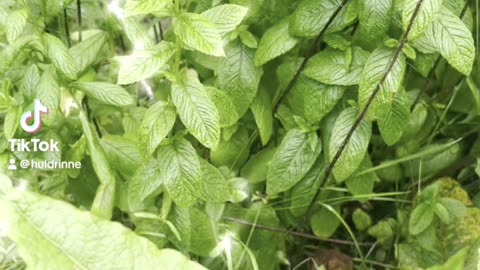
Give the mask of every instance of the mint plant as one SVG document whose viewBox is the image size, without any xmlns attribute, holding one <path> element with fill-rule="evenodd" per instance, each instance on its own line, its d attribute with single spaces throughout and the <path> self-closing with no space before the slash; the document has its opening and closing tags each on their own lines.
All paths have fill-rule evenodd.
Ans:
<svg viewBox="0 0 480 270">
<path fill-rule="evenodd" d="M 3 125 L 0 136 L 0 269 L 263 269 L 477 269 L 480 264 L 479 154 L 480 76 L 478 0 L 301 0 L 3 0 L 0 4 L 0 115 Z M 49 151 L 36 151 L 14 144 L 33 142 L 55 144 Z"/>
</svg>

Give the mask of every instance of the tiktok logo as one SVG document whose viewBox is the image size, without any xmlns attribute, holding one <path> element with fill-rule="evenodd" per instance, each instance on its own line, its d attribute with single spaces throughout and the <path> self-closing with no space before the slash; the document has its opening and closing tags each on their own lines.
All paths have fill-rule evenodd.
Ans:
<svg viewBox="0 0 480 270">
<path fill-rule="evenodd" d="M 23 130 L 27 132 L 28 133 L 33 134 L 39 131 L 41 127 L 42 123 L 42 114 L 48 114 L 48 109 L 44 106 L 43 105 L 39 99 L 35 99 L 34 102 L 33 113 L 30 111 L 26 112 L 21 116 L 20 120 L 20 124 Z M 33 118 L 33 122 L 30 126 L 28 122 L 32 120 Z"/>
</svg>

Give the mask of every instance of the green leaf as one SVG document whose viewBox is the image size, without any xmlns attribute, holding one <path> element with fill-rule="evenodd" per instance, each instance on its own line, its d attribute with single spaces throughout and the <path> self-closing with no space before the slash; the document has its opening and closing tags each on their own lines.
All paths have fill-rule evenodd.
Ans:
<svg viewBox="0 0 480 270">
<path fill-rule="evenodd" d="M 391 108 L 387 112 L 384 118 L 378 120 L 378 126 L 382 137 L 385 143 L 390 146 L 393 145 L 399 141 L 403 133 L 409 122 L 410 114 L 410 104 L 407 96 L 404 90 L 400 90 L 395 96 Z"/>
<path fill-rule="evenodd" d="M 315 133 L 316 145 L 312 150 L 307 134 L 297 129 L 291 129 L 282 140 L 281 144 L 278 147 L 269 165 L 267 176 L 267 194 L 272 195 L 288 190 L 291 188 L 303 178 L 311 168 L 321 151 L 321 143 Z"/>
<path fill-rule="evenodd" d="M 391 25 L 393 5 L 393 0 L 364 0 L 358 2 L 359 16 L 359 21 L 358 40 L 363 44 L 371 45 L 369 47 L 376 47 L 385 38 L 390 25 Z"/>
<path fill-rule="evenodd" d="M 464 248 L 456 253 L 456 254 L 450 257 L 443 265 L 439 266 L 435 266 L 427 268 L 427 270 L 460 270 L 464 269 L 464 265 L 467 257 L 467 253 L 468 249 Z"/>
<path fill-rule="evenodd" d="M 309 60 L 304 70 L 304 74 L 308 77 L 316 80 L 322 83 L 336 85 L 342 85 L 347 86 L 352 85 L 356 85 L 360 83 L 360 79 L 364 65 L 368 58 L 369 53 L 358 47 L 353 47 L 353 56 L 351 64 L 346 64 L 346 59 L 345 52 L 328 48 L 318 53 Z"/>
<path fill-rule="evenodd" d="M 72 56 L 77 68 L 78 72 L 83 72 L 86 68 L 95 63 L 99 62 L 99 56 L 107 42 L 107 36 L 105 32 L 100 32 L 83 41 L 78 43 L 69 49 L 70 56 Z"/>
<path fill-rule="evenodd" d="M 249 135 L 247 130 L 243 128 L 240 128 L 235 131 L 231 137 L 232 138 L 224 139 L 223 137 L 218 146 L 215 150 L 210 151 L 210 159 L 213 164 L 218 167 L 225 166 L 232 168 L 236 168 L 240 166 L 245 162 L 248 157 L 251 142 L 249 140 Z"/>
<path fill-rule="evenodd" d="M 394 63 L 385 80 L 381 81 L 385 77 L 385 73 L 393 60 L 395 50 L 383 47 L 380 47 L 371 53 L 365 65 L 360 81 L 358 98 L 360 105 L 362 108 L 366 105 L 372 94 L 379 86 L 380 88 L 367 113 L 374 118 L 384 118 L 386 113 L 389 111 L 395 95 L 400 90 L 406 68 L 406 62 L 405 57 L 402 53 L 396 58 Z"/>
<path fill-rule="evenodd" d="M 368 173 L 352 176 L 354 177 L 349 177 L 345 180 L 345 184 L 349 192 L 353 195 L 369 195 L 367 194 L 373 195 L 372 193 L 374 186 L 375 182 L 379 182 L 379 179 L 375 173 L 376 172 L 368 172 Z M 360 172 L 372 168 L 372 164 L 369 157 L 365 157 L 365 158 L 360 165 L 357 170 Z M 359 198 L 358 201 L 363 202 L 368 201 L 368 198 Z"/>
<path fill-rule="evenodd" d="M 131 177 L 135 172 L 141 163 L 141 156 L 137 146 L 136 141 L 127 137 L 122 136 L 118 135 L 112 135 L 106 134 L 101 138 L 100 143 L 105 152 L 109 162 L 112 166 L 114 168 L 127 178 Z"/>
<path fill-rule="evenodd" d="M 234 106 L 239 117 L 243 116 L 250 106 L 256 96 L 260 80 L 262 76 L 263 72 L 261 68 L 254 65 L 254 50 L 236 42 L 229 44 L 225 49 L 226 53 L 226 58 L 221 63 L 217 71 L 217 83 L 220 90 L 226 93 L 228 97 L 232 100 Z"/>
<path fill-rule="evenodd" d="M 273 131 L 273 116 L 271 100 L 266 90 L 262 88 L 258 91 L 257 96 L 254 100 L 251 106 L 251 110 L 254 116 L 260 135 L 261 142 L 264 146 L 268 144 L 272 135 Z"/>
<path fill-rule="evenodd" d="M 159 171 L 163 172 L 163 184 L 174 202 L 180 206 L 184 207 L 188 207 L 194 204 L 198 200 L 197 195 L 198 191 L 195 184 L 201 176 L 201 164 L 194 148 L 186 139 L 177 139 L 171 144 L 159 147 L 157 154 L 160 166 Z"/>
<path fill-rule="evenodd" d="M 197 255 L 204 256 L 208 256 L 210 251 L 216 246 L 215 235 L 212 224 L 205 213 L 195 208 L 182 208 L 176 207 L 173 212 L 171 218 L 172 222 L 180 234 L 181 240 L 172 237 L 172 240 L 178 248 L 186 249 Z"/>
<path fill-rule="evenodd" d="M 430 225 L 433 220 L 434 214 L 434 210 L 433 206 L 428 203 L 421 203 L 412 211 L 409 222 L 409 230 L 412 235 L 416 235 L 424 231 Z"/>
<path fill-rule="evenodd" d="M 319 237 L 327 239 L 331 237 L 335 232 L 339 226 L 340 226 L 341 222 L 334 213 L 329 210 L 325 208 L 322 208 L 316 212 L 311 216 L 310 221 L 310 225 L 314 234 Z M 338 206 L 335 211 L 339 212 Z"/>
<path fill-rule="evenodd" d="M 201 166 L 201 172 L 198 181 L 198 186 L 196 194 L 201 200 L 209 202 L 224 202 L 229 201 L 232 197 L 233 192 L 226 179 L 218 169 L 207 161 L 203 159 L 199 158 Z"/>
<path fill-rule="evenodd" d="M 248 161 L 242 168 L 240 174 L 242 177 L 247 179 L 251 183 L 256 183 L 264 181 L 267 177 L 268 165 L 272 159 L 275 152 L 277 148 L 271 147 L 259 152 L 252 156 Z"/>
<path fill-rule="evenodd" d="M 239 5 L 229 4 L 222 4 L 224 5 L 219 5 L 205 11 L 201 14 L 207 19 L 214 24 L 221 35 L 224 35 L 234 30 L 240 24 L 247 13 L 248 12 L 248 8 Z"/>
<path fill-rule="evenodd" d="M 6 26 L 5 24 L 6 31 L 7 41 L 11 44 L 22 34 L 26 25 L 28 17 L 28 13 L 27 9 L 21 8 L 23 9 L 18 9 L 13 11 L 8 15 L 8 19 L 6 21 Z"/>
<path fill-rule="evenodd" d="M 467 212 L 467 207 L 456 199 L 448 198 L 441 198 L 439 201 L 447 210 L 449 214 L 450 215 L 458 219 L 458 218 L 462 218 Z"/>
<path fill-rule="evenodd" d="M 173 43 L 163 41 L 154 47 L 142 50 L 134 51 L 131 55 L 125 56 L 117 56 L 116 59 L 120 65 L 120 69 L 118 75 L 118 84 L 130 84 L 150 77 L 158 72 L 166 69 L 166 65 L 175 52 L 175 47 Z"/>
<path fill-rule="evenodd" d="M 148 157 L 153 154 L 155 150 L 162 141 L 168 134 L 172 129 L 175 123 L 176 119 L 176 114 L 172 107 L 167 103 L 163 101 L 158 101 L 150 107 L 145 114 L 140 127 L 138 134 L 138 142 L 139 148 L 144 157 Z"/>
<path fill-rule="evenodd" d="M 7 200 L 2 198 L 0 204 L 0 220 L 8 225 L 8 237 L 15 241 L 19 252 L 29 268 L 34 270 L 49 269 L 103 269 L 107 270 L 136 269 L 153 269 L 161 265 L 162 269 L 205 270 L 205 268 L 194 262 L 189 260 L 179 252 L 171 249 L 158 250 L 153 243 L 137 235 L 117 222 L 113 222 L 99 218 L 85 211 L 81 211 L 66 203 L 43 196 L 28 192 L 11 192 L 11 197 Z M 101 246 L 99 239 L 106 244 Z"/>
<path fill-rule="evenodd" d="M 40 73 L 38 67 L 35 65 L 31 65 L 26 69 L 24 79 L 23 77 L 23 82 L 21 86 L 22 87 L 22 91 L 24 95 L 27 99 L 32 99 L 35 92 L 35 90 L 40 80 Z"/>
<path fill-rule="evenodd" d="M 437 217 L 445 224 L 449 224 L 450 222 L 450 216 L 448 210 L 444 207 L 442 203 L 439 202 L 435 204 L 434 208 L 434 212 Z"/>
<path fill-rule="evenodd" d="M 105 154 L 100 144 L 97 136 L 93 133 L 92 128 L 84 111 L 81 111 L 79 116 L 83 132 L 86 138 L 89 152 L 94 170 L 100 182 L 100 185 L 97 190 L 92 206 L 91 212 L 98 216 L 109 220 L 112 216 L 115 198 L 115 193 L 116 179 Z"/>
<path fill-rule="evenodd" d="M 22 107 L 20 106 L 14 106 L 9 108 L 5 116 L 4 121 L 4 126 L 3 130 L 5 138 L 8 140 L 12 139 L 14 136 L 19 124 L 21 115 L 22 113 Z"/>
<path fill-rule="evenodd" d="M 184 71 L 179 81 L 172 83 L 172 90 L 171 95 L 173 103 L 177 109 L 177 112 L 182 122 L 193 136 L 201 143 L 208 148 L 215 149 L 218 145 L 220 138 L 220 131 L 219 114 L 213 103 L 208 96 L 205 88 L 194 74 L 189 74 L 188 71 Z"/>
<path fill-rule="evenodd" d="M 338 159 L 333 169 L 333 174 L 337 182 L 343 182 L 356 170 L 364 159 L 370 139 L 371 133 L 371 124 L 364 119 L 363 119 L 353 133 L 350 139 L 346 145 L 341 156 Z M 357 117 L 358 113 L 357 109 L 351 107 L 342 111 L 335 121 L 335 122 L 329 144 L 329 153 L 328 155 L 331 162 L 342 145 L 349 131 L 352 127 Z"/>
<path fill-rule="evenodd" d="M 308 212 L 309 205 L 312 201 L 322 181 L 322 177 L 325 169 L 325 165 L 324 158 L 319 157 L 314 164 L 303 178 L 292 188 L 290 198 L 290 207 L 289 209 L 293 216 L 299 217 L 304 215 Z M 321 193 L 320 196 L 322 200 L 323 193 Z"/>
<path fill-rule="evenodd" d="M 258 46 L 258 41 L 256 37 L 251 33 L 248 31 L 243 31 L 239 33 L 239 37 L 242 43 L 248 47 L 254 49 L 256 49 Z"/>
<path fill-rule="evenodd" d="M 61 40 L 54 36 L 49 34 L 44 34 L 43 37 L 44 45 L 47 51 L 47 55 L 57 69 L 63 74 L 71 80 L 75 80 L 77 77 L 77 68 L 75 62 L 73 58 L 70 54 L 67 48 Z"/>
<path fill-rule="evenodd" d="M 300 40 L 290 35 L 289 30 L 289 21 L 290 20 L 286 19 L 279 22 L 267 30 L 263 35 L 259 43 L 255 56 L 255 64 L 258 66 L 262 65 L 275 58 L 287 52 L 293 48 Z"/>
<path fill-rule="evenodd" d="M 202 15 L 193 13 L 183 13 L 174 20 L 174 30 L 175 34 L 187 47 L 209 55 L 218 56 L 225 56 L 223 48 L 223 44 L 220 33 L 214 23 L 210 21 Z"/>
<path fill-rule="evenodd" d="M 44 115 L 42 119 L 43 124 L 49 126 L 53 124 L 58 114 L 62 112 L 59 111 L 60 97 L 60 87 L 57 82 L 57 77 L 55 72 L 53 68 L 49 68 L 44 71 L 40 78 L 40 80 L 36 87 L 35 92 L 35 98 L 39 99 L 42 103 L 48 110 L 48 114 Z"/>
<path fill-rule="evenodd" d="M 128 0 L 124 6 L 125 12 L 125 16 L 128 17 L 138 15 L 153 13 L 168 13 L 169 11 L 168 7 L 172 4 L 172 0 Z"/>
<path fill-rule="evenodd" d="M 135 174 L 128 182 L 128 206 L 131 211 L 134 211 L 141 207 L 141 203 L 150 195 L 156 191 L 163 183 L 164 177 L 163 171 L 161 170 L 160 163 L 162 161 L 155 159 L 151 159 L 140 167 L 137 170 Z"/>
<path fill-rule="evenodd" d="M 430 24 L 423 34 L 413 41 L 413 46 L 420 51 L 424 53 L 428 53 L 439 52 L 447 61 L 451 66 L 463 74 L 467 76 L 471 73 L 472 68 L 475 57 L 475 48 L 473 38 L 471 33 L 465 25 L 459 18 L 446 8 L 443 7 L 437 20 Z"/>
<path fill-rule="evenodd" d="M 289 105 L 296 114 L 304 115 L 307 121 L 311 123 L 316 123 L 323 119 L 334 107 L 342 97 L 344 93 L 345 87 L 333 85 L 328 85 L 322 84 L 317 81 L 308 78 L 301 74 L 295 83 L 287 97 Z"/>
<path fill-rule="evenodd" d="M 359 208 L 355 210 L 352 215 L 352 220 L 354 224 L 356 229 L 360 231 L 364 231 L 370 227 L 372 223 L 372 221 L 369 215 L 362 210 L 362 209 Z"/>
<path fill-rule="evenodd" d="M 313 37 L 319 34 L 326 25 L 335 12 L 341 5 L 343 1 L 341 0 L 305 0 L 299 4 L 297 8 L 293 14 L 290 21 L 290 31 L 294 36 L 307 37 Z"/>
<path fill-rule="evenodd" d="M 414 19 L 408 37 L 410 40 L 414 39 L 424 32 L 428 28 L 430 24 L 437 20 L 443 5 L 444 0 L 425 0 L 421 2 L 417 12 L 414 18 L 414 13 L 417 8 L 418 2 L 417 0 L 406 0 L 404 2 L 402 18 L 403 30 L 405 31 L 409 25 L 411 20 Z"/>
<path fill-rule="evenodd" d="M 104 104 L 116 106 L 125 106 L 132 105 L 134 101 L 131 95 L 123 88 L 119 86 L 110 83 L 102 82 L 74 82 L 72 86 L 97 100 L 101 103 Z"/>
<path fill-rule="evenodd" d="M 206 90 L 209 97 L 212 101 L 217 109 L 219 113 L 220 121 L 220 127 L 228 127 L 234 125 L 240 118 L 237 113 L 233 100 L 228 96 L 226 92 L 220 90 L 214 87 L 205 87 Z M 235 104 L 239 104 L 236 101 Z"/>
</svg>

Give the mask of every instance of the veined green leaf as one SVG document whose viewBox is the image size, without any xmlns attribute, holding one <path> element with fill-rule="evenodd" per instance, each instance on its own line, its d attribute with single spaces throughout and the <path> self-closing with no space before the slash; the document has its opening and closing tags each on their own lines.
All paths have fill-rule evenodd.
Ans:
<svg viewBox="0 0 480 270">
<path fill-rule="evenodd" d="M 42 119 L 43 123 L 48 126 L 52 124 L 55 120 L 59 112 L 60 94 L 60 88 L 57 81 L 57 77 L 54 69 L 51 67 L 44 71 L 40 78 L 40 80 L 36 87 L 34 96 L 41 101 L 44 106 L 48 108 L 48 114 L 44 115 Z"/>
<path fill-rule="evenodd" d="M 297 129 L 292 129 L 286 135 L 277 149 L 269 165 L 267 176 L 267 194 L 272 195 L 288 190 L 301 180 L 308 172 L 320 153 L 321 149 L 321 142 L 314 132 L 313 134 L 316 140 L 312 146 L 308 139 L 308 135 Z"/>
<path fill-rule="evenodd" d="M 399 141 L 402 135 L 404 130 L 407 126 L 409 122 L 410 114 L 410 103 L 404 89 L 395 94 L 391 108 L 387 112 L 384 118 L 378 120 L 378 126 L 383 139 L 387 145 L 392 145 Z"/>
<path fill-rule="evenodd" d="M 217 82 L 219 89 L 227 94 L 227 95 L 233 102 L 236 111 L 239 117 L 243 116 L 250 106 L 257 93 L 259 83 L 263 72 L 261 68 L 254 65 L 254 50 L 251 49 L 237 42 L 234 42 L 226 47 L 226 57 L 219 66 L 217 73 L 218 73 Z"/>
<path fill-rule="evenodd" d="M 71 85 L 75 88 L 94 98 L 100 102 L 104 104 L 112 105 L 117 106 L 125 106 L 132 105 L 134 101 L 132 97 L 126 90 L 119 86 L 112 84 L 104 82 L 76 82 Z"/>
<path fill-rule="evenodd" d="M 267 177 L 268 165 L 273 157 L 276 150 L 274 147 L 270 147 L 259 152 L 251 157 L 246 164 L 242 167 L 240 175 L 245 178 L 251 183 L 256 183 L 264 181 Z"/>
<path fill-rule="evenodd" d="M 199 51 L 206 54 L 216 56 L 225 56 L 223 48 L 223 44 L 220 33 L 214 23 L 210 21 L 202 15 L 193 13 L 182 13 L 174 22 L 174 30 L 175 34 L 188 48 Z"/>
<path fill-rule="evenodd" d="M 216 148 L 220 139 L 220 128 L 218 112 L 213 103 L 208 96 L 205 88 L 194 74 L 188 74 L 188 71 L 184 71 L 178 82 L 172 83 L 172 90 L 171 94 L 173 103 L 177 109 L 177 112 L 182 122 L 193 136 L 206 147 L 212 149 Z"/>
<path fill-rule="evenodd" d="M 75 80 L 77 77 L 77 70 L 74 59 L 73 59 L 68 50 L 61 40 L 54 36 L 49 34 L 43 34 L 44 45 L 47 51 L 47 55 L 54 65 L 59 71 L 70 79 Z"/>
<path fill-rule="evenodd" d="M 176 114 L 172 107 L 167 103 L 163 101 L 158 101 L 150 107 L 145 114 L 145 115 L 139 130 L 138 137 L 139 148 L 142 153 L 144 157 L 148 157 L 153 154 L 155 150 L 161 142 L 168 134 L 174 126 L 176 118 Z"/>
<path fill-rule="evenodd" d="M 409 230 L 411 234 L 416 235 L 424 231 L 430 225 L 433 220 L 434 216 L 434 206 L 426 202 L 424 202 L 415 207 L 415 208 L 412 213 L 409 222 Z"/>
<path fill-rule="evenodd" d="M 363 44 L 367 44 L 371 47 L 376 47 L 382 40 L 386 36 L 387 32 L 392 20 L 393 0 L 364 0 L 358 1 L 359 17 L 359 23 L 358 40 Z"/>
<path fill-rule="evenodd" d="M 395 94 L 400 90 L 406 68 L 406 61 L 405 57 L 402 53 L 396 58 L 394 63 L 385 80 L 383 82 L 382 80 L 394 56 L 394 50 L 388 48 L 380 47 L 371 53 L 365 65 L 360 81 L 358 99 L 361 107 L 364 107 L 368 101 L 370 97 L 377 87 L 381 87 L 377 94 L 368 111 L 368 115 L 369 115 L 375 118 L 384 118 L 391 106 Z"/>
<path fill-rule="evenodd" d="M 28 16 L 28 12 L 26 9 L 22 8 L 23 9 L 18 9 L 13 11 L 8 15 L 8 19 L 5 22 L 7 40 L 11 44 L 21 35 L 24 29 L 27 22 Z"/>
<path fill-rule="evenodd" d="M 29 192 L 12 192 L 8 199 L 0 198 L 0 220 L 8 225 L 8 237 L 14 240 L 21 255 L 30 269 L 36 270 L 53 269 L 103 269 L 108 270 L 153 269 L 161 265 L 164 270 L 207 270 L 195 262 L 189 260 L 179 252 L 171 249 L 158 250 L 153 243 L 137 235 L 117 222 L 113 222 L 99 218 L 85 211 L 80 211 L 67 203 Z M 98 238 L 104 241 L 105 245 L 99 244 Z"/>
<path fill-rule="evenodd" d="M 166 68 L 166 64 L 175 53 L 175 45 L 169 42 L 162 41 L 161 43 L 151 48 L 135 51 L 131 55 L 125 56 L 119 56 L 115 58 L 120 63 L 120 68 L 118 76 L 118 84 L 130 84 L 150 77 L 161 70 Z"/>
<path fill-rule="evenodd" d="M 75 62 L 78 72 L 83 72 L 86 68 L 95 63 L 99 61 L 98 57 L 105 45 L 107 41 L 107 36 L 104 32 L 100 32 L 83 41 L 78 43 L 69 49 L 69 53 L 73 58 Z"/>
<path fill-rule="evenodd" d="M 125 10 L 125 16 L 129 17 L 130 16 L 140 15 L 145 14 L 154 13 L 169 14 L 169 5 L 172 5 L 172 0 L 128 0 L 124 6 Z"/>
<path fill-rule="evenodd" d="M 135 17 L 127 17 L 121 20 L 121 25 L 126 35 L 131 42 L 134 50 L 138 50 L 147 49 L 153 47 L 154 45 L 152 38 L 149 35 L 144 27 L 137 21 Z"/>
<path fill-rule="evenodd" d="M 214 87 L 205 87 L 206 90 L 209 97 L 215 105 L 219 113 L 220 120 L 220 127 L 228 127 L 234 125 L 238 120 L 240 118 L 237 113 L 233 100 L 224 92 Z"/>
<path fill-rule="evenodd" d="M 8 110 L 5 116 L 4 121 L 4 134 L 6 139 L 8 140 L 13 138 L 18 127 L 20 121 L 20 117 L 22 113 L 22 107 L 20 106 L 13 106 L 8 109 Z"/>
<path fill-rule="evenodd" d="M 448 9 L 442 8 L 438 17 L 425 31 L 424 33 L 417 38 L 413 40 L 414 47 L 424 53 L 428 53 L 439 52 L 447 61 L 451 66 L 463 74 L 468 76 L 471 72 L 475 56 L 475 48 L 473 38 L 471 33 L 462 21 Z"/>
<path fill-rule="evenodd" d="M 421 2 L 421 3 L 417 13 L 415 17 L 408 36 L 408 39 L 414 39 L 424 32 L 429 26 L 433 22 L 437 19 L 439 15 L 443 5 L 444 0 L 425 0 Z M 406 30 L 412 19 L 414 13 L 419 3 L 417 0 L 404 0 L 402 19 L 404 32 Z"/>
<path fill-rule="evenodd" d="M 293 14 L 290 21 L 290 31 L 294 36 L 307 37 L 313 37 L 319 34 L 326 25 L 330 18 L 340 6 L 342 4 L 342 0 L 306 0 L 301 2 Z"/>
<path fill-rule="evenodd" d="M 260 41 L 255 55 L 255 64 L 258 66 L 262 65 L 275 58 L 289 51 L 298 43 L 298 39 L 290 35 L 289 30 L 289 19 L 285 19 L 273 26 L 265 32 Z"/>
<path fill-rule="evenodd" d="M 363 67 L 367 61 L 369 53 L 358 47 L 353 47 L 353 55 L 351 64 L 347 64 L 346 59 L 346 55 L 344 51 L 329 49 L 324 50 L 318 53 L 308 61 L 304 71 L 305 75 L 310 78 L 326 84 L 338 85 L 342 85 L 346 86 L 359 84 L 363 68 Z"/>
<path fill-rule="evenodd" d="M 131 177 L 135 172 L 141 163 L 142 160 L 140 152 L 137 146 L 136 141 L 128 137 L 117 135 L 112 135 L 106 134 L 101 138 L 100 143 L 104 150 L 109 162 L 112 166 L 114 168 L 127 178 Z"/>
<path fill-rule="evenodd" d="M 201 176 L 201 165 L 195 149 L 186 139 L 177 139 L 171 144 L 159 147 L 157 154 L 157 158 L 159 163 L 159 169 L 163 174 L 163 183 L 166 189 L 175 203 L 182 207 L 188 207 L 194 204 L 198 200 L 197 193 L 198 181 Z"/>
<path fill-rule="evenodd" d="M 220 34 L 223 35 L 232 31 L 239 25 L 247 13 L 248 12 L 248 8 L 239 5 L 231 4 L 222 4 L 224 5 L 219 5 L 207 10 L 202 13 L 202 15 L 215 25 Z"/>
<path fill-rule="evenodd" d="M 337 182 L 342 182 L 348 178 L 359 166 L 364 159 L 370 139 L 371 133 L 371 124 L 365 120 L 364 118 L 354 132 L 337 161 L 333 170 L 333 174 Z M 332 161 L 336 153 L 343 143 L 349 131 L 352 127 L 357 117 L 358 113 L 357 109 L 351 107 L 342 111 L 335 121 L 335 122 L 329 144 L 329 155 L 330 161 Z"/>
<path fill-rule="evenodd" d="M 254 100 L 251 106 L 251 110 L 254 116 L 255 121 L 257 125 L 262 143 L 263 145 L 267 145 L 272 135 L 273 131 L 273 116 L 271 100 L 266 90 L 267 89 L 260 89 L 257 94 L 257 96 Z"/>
<path fill-rule="evenodd" d="M 151 159 L 140 167 L 133 176 L 128 182 L 128 206 L 131 211 L 134 211 L 141 207 L 142 201 L 157 190 L 163 183 L 164 177 L 163 171 L 161 171 L 160 162 L 162 161 L 155 159 Z"/>
<path fill-rule="evenodd" d="M 209 202 L 224 202 L 229 201 L 232 197 L 233 192 L 226 179 L 218 169 L 207 161 L 203 159 L 199 158 L 200 163 L 201 167 L 201 172 L 199 178 L 196 182 L 197 186 L 196 196 L 200 198 L 201 200 Z"/>
<path fill-rule="evenodd" d="M 32 99 L 35 92 L 36 87 L 40 80 L 40 73 L 38 68 L 36 65 L 32 65 L 26 69 L 24 79 L 23 77 L 23 82 L 21 86 L 22 87 L 22 91 L 24 95 L 27 99 Z"/>
</svg>

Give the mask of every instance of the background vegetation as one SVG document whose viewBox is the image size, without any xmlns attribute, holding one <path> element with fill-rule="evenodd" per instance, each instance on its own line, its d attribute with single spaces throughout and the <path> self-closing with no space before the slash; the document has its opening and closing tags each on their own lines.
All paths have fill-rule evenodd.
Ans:
<svg viewBox="0 0 480 270">
<path fill-rule="evenodd" d="M 471 0 L 137 0 L 1 0 L 0 5 L 0 111 L 3 129 L 0 135 L 0 269 L 262 269 L 445 269 L 480 269 L 480 164 L 480 115 L 479 2 Z M 78 170 L 6 170 L 10 159 L 80 161 L 83 167 Z M 41 153 L 10 152 L 9 138 L 34 138 L 59 140 L 61 151 Z M 49 110 L 40 132 L 31 136 L 19 128 L 19 116 L 32 108 L 33 99 L 40 99 Z"/>
</svg>

